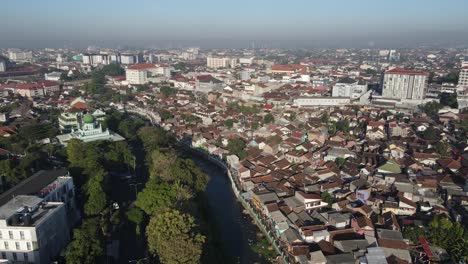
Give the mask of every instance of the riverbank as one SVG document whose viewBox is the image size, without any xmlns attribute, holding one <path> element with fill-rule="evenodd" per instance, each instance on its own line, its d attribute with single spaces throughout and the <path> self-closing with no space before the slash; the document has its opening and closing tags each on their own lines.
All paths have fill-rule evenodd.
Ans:
<svg viewBox="0 0 468 264">
<path fill-rule="evenodd" d="M 223 177 L 230 182 L 226 184 L 228 184 L 231 188 L 230 193 L 234 195 L 248 214 L 249 218 L 254 222 L 259 231 L 261 231 L 265 237 L 273 247 L 277 254 L 284 257 L 284 253 L 281 251 L 278 243 L 273 236 L 273 235 L 266 227 L 262 222 L 259 217 L 255 211 L 251 206 L 247 200 L 242 196 L 241 192 L 237 186 L 235 181 L 231 174 L 229 169 L 226 164 L 222 161 L 212 156 L 208 153 L 202 150 L 193 148 L 186 144 L 181 143 L 183 150 L 189 152 L 198 156 L 196 157 L 200 157 L 206 162 L 216 165 L 217 168 L 223 171 L 223 173 L 228 177 Z M 287 263 L 284 258 L 283 259 L 284 262 Z"/>
</svg>

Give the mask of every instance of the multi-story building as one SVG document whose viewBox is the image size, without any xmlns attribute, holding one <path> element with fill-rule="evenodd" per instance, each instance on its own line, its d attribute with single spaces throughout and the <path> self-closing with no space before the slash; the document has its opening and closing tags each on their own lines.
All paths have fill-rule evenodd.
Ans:
<svg viewBox="0 0 468 264">
<path fill-rule="evenodd" d="M 468 86 L 468 66 L 464 66 L 460 71 L 459 77 L 458 86 Z"/>
<path fill-rule="evenodd" d="M 208 56 L 210 57 L 207 57 L 207 67 L 210 68 L 233 68 L 237 66 L 237 59 L 233 58 L 229 58 L 225 57 L 221 58 L 215 57 Z"/>
<path fill-rule="evenodd" d="M 420 100 L 425 99 L 426 92 L 428 87 L 428 81 L 429 73 L 421 71 L 408 70 L 399 68 L 395 68 L 384 73 L 382 95 L 385 98 L 397 99 L 401 99 Z"/>
<path fill-rule="evenodd" d="M 51 263 L 60 253 L 63 248 L 68 244 L 70 237 L 67 222 L 65 204 L 61 202 L 45 202 L 44 199 L 34 196 L 19 195 L 10 200 L 8 203 L 0 207 L 0 244 L 1 258 L 16 263 Z"/>
<path fill-rule="evenodd" d="M 5 260 L 15 263 L 52 263 L 69 242 L 70 238 L 70 232 L 79 219 L 80 216 L 76 207 L 73 181 L 72 177 L 66 175 L 66 170 L 60 168 L 59 170 L 41 171 L 35 174 L 4 193 L 0 197 L 0 247 L 1 261 Z"/>
<path fill-rule="evenodd" d="M 0 60 L 0 72 L 5 72 L 6 70 L 6 62 L 4 60 Z"/>
<path fill-rule="evenodd" d="M 148 83 L 148 77 L 152 75 L 156 70 L 157 68 L 155 64 L 138 64 L 128 67 L 126 70 L 126 80 L 127 80 L 129 84 L 135 84 L 139 85 Z"/>
<path fill-rule="evenodd" d="M 46 81 L 48 80 L 36 83 L 20 84 L 15 86 L 15 93 L 25 97 L 41 97 L 46 95 L 50 95 L 54 93 L 59 91 L 60 89 L 59 83 L 54 81 Z"/>
<path fill-rule="evenodd" d="M 324 106 L 334 106 L 350 104 L 351 102 L 350 98 L 332 97 L 301 97 L 293 100 L 293 105 L 301 107 L 305 107 Z"/>
<path fill-rule="evenodd" d="M 353 80 L 349 82 L 344 81 L 336 83 L 333 87 L 332 94 L 333 97 L 348 97 L 352 99 L 357 99 L 361 97 L 367 90 L 367 84 L 359 82 Z"/>
<path fill-rule="evenodd" d="M 172 72 L 174 68 L 165 64 L 156 65 L 154 64 L 139 64 L 128 67 L 126 70 L 126 79 L 129 84 L 145 84 L 151 81 L 155 81 L 159 77 L 170 78 Z"/>
<path fill-rule="evenodd" d="M 31 62 L 32 60 L 32 51 L 26 51 L 14 50 L 10 50 L 8 53 L 8 57 L 11 61 L 18 62 Z"/>
<path fill-rule="evenodd" d="M 130 65 L 135 64 L 137 59 L 136 59 L 135 55 L 129 54 L 121 54 L 120 57 L 121 58 L 116 60 L 123 64 Z"/>
</svg>

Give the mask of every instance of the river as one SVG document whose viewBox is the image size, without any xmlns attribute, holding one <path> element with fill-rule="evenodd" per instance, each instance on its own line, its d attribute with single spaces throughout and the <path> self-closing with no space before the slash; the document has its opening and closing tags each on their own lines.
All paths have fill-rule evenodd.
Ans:
<svg viewBox="0 0 468 264">
<path fill-rule="evenodd" d="M 190 158 L 208 175 L 210 179 L 205 192 L 209 205 L 210 215 L 215 218 L 218 234 L 227 253 L 240 263 L 268 263 L 265 259 L 261 257 L 251 249 L 251 245 L 256 243 L 257 239 L 257 233 L 261 231 L 252 221 L 251 217 L 243 212 L 243 208 L 241 204 L 234 195 L 230 181 L 225 171 L 205 158 L 198 154 L 191 152 L 185 154 Z"/>
</svg>

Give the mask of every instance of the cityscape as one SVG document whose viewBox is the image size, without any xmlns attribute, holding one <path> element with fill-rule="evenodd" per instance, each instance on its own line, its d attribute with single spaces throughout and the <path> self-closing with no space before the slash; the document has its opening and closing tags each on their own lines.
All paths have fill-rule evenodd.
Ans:
<svg viewBox="0 0 468 264">
<path fill-rule="evenodd" d="M 43 1 L 5 1 L 0 31 L 0 263 L 61 263 L 80 264 L 103 263 L 218 263 L 333 264 L 468 263 L 468 16 L 468 3 L 459 0 L 406 2 L 395 0 L 393 4 L 379 4 L 366 0 L 319 3 L 294 0 L 290 3 L 256 2 L 221 3 L 209 0 L 194 2 L 177 1 L 162 3 L 146 0 L 69 3 L 49 0 Z"/>
</svg>

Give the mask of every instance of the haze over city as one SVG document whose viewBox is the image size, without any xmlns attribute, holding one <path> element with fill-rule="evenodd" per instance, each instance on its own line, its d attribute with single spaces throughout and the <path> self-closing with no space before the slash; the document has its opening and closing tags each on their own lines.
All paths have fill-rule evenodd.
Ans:
<svg viewBox="0 0 468 264">
<path fill-rule="evenodd" d="M 326 1 L 295 0 L 291 1 L 262 0 L 218 1 L 211 0 L 191 1 L 161 1 L 139 0 L 133 1 L 115 0 L 93 1 L 89 0 L 77 1 L 65 1 L 53 0 L 37 1 L 28 0 L 24 1 L 2 1 L 3 14 L 0 18 L 0 47 L 18 47 L 29 48 L 52 47 L 84 47 L 91 45 L 114 47 L 124 46 L 139 47 L 176 47 L 196 45 L 206 48 L 243 48 L 257 46 L 296 48 L 322 47 L 409 47 L 418 45 L 461 46 L 468 40 L 468 17 L 465 12 L 468 8 L 468 1 L 460 0 L 439 1 L 435 0 L 353 1 L 340 0 Z"/>
<path fill-rule="evenodd" d="M 371 0 L 236 0 L 230 1 L 134 0 L 0 0 L 0 213 L 0 263 L 69 264 L 213 264 L 468 264 L 468 15 L 468 0 Z"/>
</svg>

